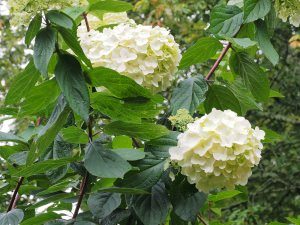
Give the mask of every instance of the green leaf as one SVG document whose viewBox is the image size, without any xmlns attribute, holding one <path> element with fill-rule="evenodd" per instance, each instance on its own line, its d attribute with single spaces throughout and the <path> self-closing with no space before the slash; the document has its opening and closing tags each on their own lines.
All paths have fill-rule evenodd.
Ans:
<svg viewBox="0 0 300 225">
<path fill-rule="evenodd" d="M 91 12 L 96 11 L 100 11 L 117 12 L 122 12 L 130 10 L 134 7 L 129 3 L 123 1 L 111 0 L 102 0 L 104 1 L 99 1 L 95 3 L 90 5 L 89 10 Z"/>
<path fill-rule="evenodd" d="M 61 133 L 63 139 L 68 142 L 70 143 L 79 144 L 86 144 L 88 141 L 88 136 L 83 130 L 79 128 L 74 126 L 72 126 L 62 129 L 60 133 Z"/>
<path fill-rule="evenodd" d="M 156 103 L 146 99 L 142 101 L 128 101 L 121 99 L 119 99 L 106 93 L 96 92 L 98 93 L 92 93 L 91 98 L 91 104 L 93 108 L 108 116 L 114 120 L 120 120 L 126 122 L 140 123 L 142 118 L 153 118 L 158 115 L 160 110 L 156 107 Z"/>
<path fill-rule="evenodd" d="M 79 115 L 83 119 L 88 122 L 89 116 L 89 110 L 90 102 L 88 89 L 82 72 L 80 64 L 74 56 L 66 54 L 62 54 L 64 55 L 59 55 L 59 59 L 55 69 L 55 73 L 56 79 L 59 85 L 62 92 L 73 111 Z"/>
<path fill-rule="evenodd" d="M 20 116 L 27 115 L 33 115 L 44 110 L 46 110 L 49 105 L 53 105 L 57 99 L 60 93 L 60 90 L 55 79 L 51 79 L 51 80 L 46 81 L 41 84 L 37 86 L 34 86 L 29 92 L 25 99 L 21 104 L 21 109 L 19 113 Z"/>
<path fill-rule="evenodd" d="M 42 225 L 46 222 L 51 221 L 49 220 L 59 219 L 60 217 L 61 216 L 57 214 L 52 212 L 48 212 L 46 213 L 42 213 L 44 214 L 37 215 L 31 218 L 27 219 L 20 224 L 21 225 Z"/>
<path fill-rule="evenodd" d="M 242 77 L 243 82 L 245 85 L 251 92 L 256 99 L 263 102 L 267 101 L 269 97 L 270 88 L 269 87 L 269 81 L 266 74 L 263 71 L 246 53 L 236 53 L 231 55 L 230 60 L 230 67 L 233 72 L 238 75 Z"/>
<path fill-rule="evenodd" d="M 38 174 L 44 173 L 50 170 L 55 169 L 62 166 L 74 161 L 74 159 L 66 158 L 62 158 L 64 159 L 55 159 L 57 160 L 52 159 L 36 163 L 29 166 L 22 167 L 21 166 L 19 170 L 13 172 L 13 175 L 16 176 L 21 176 L 28 177 L 33 175 Z"/>
<path fill-rule="evenodd" d="M 5 104 L 16 104 L 23 98 L 27 95 L 34 86 L 38 79 L 40 74 L 36 69 L 32 60 L 29 63 L 24 70 L 24 71 L 18 74 L 10 85 L 10 87 L 5 99 Z"/>
<path fill-rule="evenodd" d="M 244 0 L 244 23 L 249 23 L 254 21 L 267 15 L 271 8 L 271 4 L 272 5 L 270 0 Z"/>
<path fill-rule="evenodd" d="M 36 157 L 41 155 L 48 147 L 53 141 L 61 128 L 63 127 L 67 119 L 70 112 L 70 109 L 67 104 L 62 95 L 60 97 L 57 104 L 52 113 L 47 123 L 40 131 L 34 141 L 34 142 L 31 147 L 29 155 L 27 160 L 27 164 L 29 164 L 33 163 Z"/>
<path fill-rule="evenodd" d="M 42 21 L 42 17 L 41 14 L 37 14 L 31 21 L 28 27 L 25 37 L 25 43 L 28 47 L 29 46 L 31 42 L 37 34 L 39 32 L 41 25 Z"/>
<path fill-rule="evenodd" d="M 205 95 L 208 89 L 208 86 L 206 81 L 203 76 L 195 76 L 197 77 L 192 77 L 185 80 L 181 82 L 180 83 L 177 88 L 174 89 L 170 103 L 171 104 L 172 114 L 175 115 L 179 109 L 186 109 L 193 115 L 198 106 L 205 100 Z"/>
<path fill-rule="evenodd" d="M 256 39 L 259 44 L 260 48 L 271 63 L 275 66 L 279 61 L 279 56 L 275 49 L 270 41 L 270 39 L 265 22 L 263 20 L 259 20 L 255 23 L 257 31 L 256 32 Z"/>
<path fill-rule="evenodd" d="M 78 57 L 84 62 L 87 66 L 92 67 L 92 65 L 90 61 L 86 56 L 83 51 L 78 41 L 76 36 L 69 30 L 63 27 L 58 27 L 57 29 L 63 38 L 64 41 Z"/>
<path fill-rule="evenodd" d="M 134 210 L 142 222 L 147 225 L 153 225 L 162 224 L 165 222 L 169 209 L 170 204 L 164 183 L 160 182 L 153 186 L 151 190 L 151 195 L 143 195 L 135 197 L 133 205 Z"/>
<path fill-rule="evenodd" d="M 114 137 L 113 141 L 112 142 L 112 146 L 114 149 L 123 148 L 127 148 L 131 149 L 133 145 L 132 144 L 132 140 L 131 138 L 127 136 L 121 135 L 122 136 L 118 136 Z"/>
<path fill-rule="evenodd" d="M 116 209 L 116 210 L 112 212 L 109 216 L 105 217 L 102 221 L 101 219 L 100 225 L 111 225 L 122 224 L 120 223 L 131 215 L 131 211 L 129 209 L 123 210 L 125 209 Z"/>
<path fill-rule="evenodd" d="M 230 89 L 226 87 L 219 85 L 211 85 L 207 94 L 207 98 L 204 104 L 206 112 L 208 113 L 214 108 L 221 110 L 224 110 L 229 109 L 233 111 L 234 111 L 240 115 L 242 114 L 242 111 L 241 106 L 239 101 Z"/>
<path fill-rule="evenodd" d="M 161 177 L 164 170 L 164 168 L 165 160 L 153 157 L 147 157 L 137 162 L 133 165 L 139 168 L 139 172 L 135 171 L 130 172 L 125 175 L 124 179 L 118 179 L 116 185 L 119 187 L 124 187 L 142 189 L 147 190 L 157 183 Z"/>
<path fill-rule="evenodd" d="M 134 161 L 142 159 L 145 157 L 145 153 L 143 151 L 136 149 L 128 149 L 122 148 L 120 149 L 112 149 L 111 151 L 115 152 L 117 154 L 123 158 L 124 159 L 128 161 Z"/>
<path fill-rule="evenodd" d="M 285 96 L 281 93 L 279 91 L 273 90 L 271 88 L 269 97 L 272 98 L 284 98 Z"/>
<path fill-rule="evenodd" d="M 228 191 L 223 191 L 213 195 L 209 195 L 208 200 L 213 202 L 217 202 L 223 200 L 232 198 L 242 193 L 243 192 L 241 192 L 237 190 L 230 190 Z"/>
<path fill-rule="evenodd" d="M 10 155 L 7 160 L 10 164 L 14 164 L 19 165 L 21 166 L 26 165 L 26 160 L 28 155 L 28 151 L 24 151 L 20 152 Z"/>
<path fill-rule="evenodd" d="M 94 216 L 100 219 L 102 219 L 110 214 L 117 208 L 118 208 L 121 203 L 121 195 L 118 193 L 98 193 L 94 194 L 91 194 L 88 199 L 87 203 L 90 210 Z"/>
<path fill-rule="evenodd" d="M 73 29 L 73 28 L 75 25 L 71 17 L 70 17 L 66 14 L 57 10 L 51 10 L 46 13 L 46 18 L 52 23 L 58 26 L 63 27 L 67 29 Z"/>
<path fill-rule="evenodd" d="M 217 51 L 223 48 L 223 46 L 216 38 L 210 37 L 206 37 L 199 39 L 194 45 L 187 49 L 188 50 L 184 53 L 182 58 L 180 62 L 179 68 L 182 69 L 190 66 L 194 64 L 201 63 L 206 61 L 215 55 Z"/>
<path fill-rule="evenodd" d="M 148 194 L 150 193 L 146 191 L 141 189 L 131 188 L 126 188 L 114 187 L 110 187 L 108 188 L 103 188 L 96 190 L 99 192 L 117 193 L 128 194 Z"/>
<path fill-rule="evenodd" d="M 21 221 L 22 221 L 24 217 L 24 213 L 23 212 L 21 209 L 14 209 L 6 213 L 0 213 L 0 225 L 19 225 Z"/>
<path fill-rule="evenodd" d="M 115 71 L 107 68 L 101 67 L 97 67 L 90 71 L 89 72 L 89 76 L 93 85 L 93 86 L 98 87 L 103 86 L 106 88 L 113 94 L 117 97 L 122 98 L 131 98 L 140 97 L 151 98 L 154 96 L 148 90 L 139 85 L 133 80 L 127 77 L 122 75 Z"/>
<path fill-rule="evenodd" d="M 38 33 L 35 40 L 33 57 L 35 66 L 40 73 L 46 77 L 47 77 L 48 73 L 48 65 L 52 55 L 55 49 L 56 36 L 56 32 L 53 28 L 49 27 L 48 27 L 41 29 Z"/>
<path fill-rule="evenodd" d="M 220 5 L 215 7 L 214 7 L 211 13 L 210 26 L 209 30 L 213 33 L 219 35 L 219 36 L 232 37 L 238 32 L 243 21 L 243 14 L 242 10 L 238 7 L 233 5 Z"/>
<path fill-rule="evenodd" d="M 299 225 L 300 223 L 300 218 L 296 218 L 289 217 L 285 218 L 290 222 L 291 222 L 296 225 Z"/>
<path fill-rule="evenodd" d="M 45 190 L 37 193 L 38 196 L 41 196 L 49 194 L 56 192 L 61 191 L 70 187 L 72 187 L 72 183 L 68 180 L 67 181 L 63 181 L 55 184 L 52 186 L 51 186 Z"/>
<path fill-rule="evenodd" d="M 124 177 L 125 173 L 129 171 L 131 168 L 130 164 L 123 159 L 117 154 L 111 151 L 104 148 L 101 144 L 97 142 L 93 142 L 88 145 L 86 149 L 86 152 L 84 160 L 84 165 L 85 167 L 92 175 L 104 178 L 120 178 Z"/>
<path fill-rule="evenodd" d="M 84 8 L 86 7 L 75 6 L 74 7 L 70 7 L 66 8 L 63 9 L 63 12 L 70 16 L 73 20 L 75 20 L 84 13 L 86 9 Z"/>
<path fill-rule="evenodd" d="M 180 133 L 181 132 L 171 131 L 168 135 L 155 139 L 153 139 L 145 143 L 145 152 L 150 152 L 155 156 L 158 158 L 162 158 L 165 159 L 170 157 L 169 152 L 169 148 L 173 146 L 177 146 L 177 138 Z"/>
<path fill-rule="evenodd" d="M 1 132 L 0 130 L 0 142 L 13 142 L 22 144 L 27 145 L 27 144 L 26 140 L 13 134 L 9 133 Z"/>
<path fill-rule="evenodd" d="M 265 131 L 265 137 L 263 141 L 265 143 L 275 143 L 283 140 L 284 138 L 283 136 L 272 130 L 265 128 L 262 129 Z"/>
<path fill-rule="evenodd" d="M 121 135 L 127 135 L 127 136 L 140 138 L 146 140 L 148 140 L 160 137 L 168 134 L 169 132 L 167 128 L 161 125 L 154 124 L 148 123 L 144 123 L 138 124 L 128 123 L 120 121 L 116 121 L 109 124 L 104 127 L 105 132 L 108 134 Z"/>
<path fill-rule="evenodd" d="M 65 200 L 63 199 L 74 197 L 74 194 L 72 193 L 58 193 L 60 194 L 56 194 L 44 199 L 40 201 L 35 203 L 27 208 L 26 209 L 26 210 L 30 210 L 35 209 L 48 204 L 51 203 L 56 203 L 54 202 Z"/>
<path fill-rule="evenodd" d="M 257 42 L 250 40 L 252 39 L 246 38 L 226 38 L 233 46 L 238 48 L 241 49 L 247 49 L 256 45 L 257 43 Z"/>
</svg>

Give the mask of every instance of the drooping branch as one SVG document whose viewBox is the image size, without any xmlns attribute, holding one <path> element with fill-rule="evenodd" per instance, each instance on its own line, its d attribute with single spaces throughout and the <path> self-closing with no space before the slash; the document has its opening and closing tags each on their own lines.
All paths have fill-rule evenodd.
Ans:
<svg viewBox="0 0 300 225">
<path fill-rule="evenodd" d="M 204 78 L 208 81 L 211 77 L 215 71 L 218 67 L 220 63 L 228 51 L 231 47 L 231 43 L 228 43 L 224 48 L 221 53 L 220 55 L 207 75 L 207 76 Z"/>
<path fill-rule="evenodd" d="M 18 198 L 18 192 L 23 182 L 24 178 L 25 177 L 20 177 L 18 181 L 15 189 L 12 196 L 8 207 L 7 212 L 11 211 L 14 206 L 15 208 Z"/>
</svg>

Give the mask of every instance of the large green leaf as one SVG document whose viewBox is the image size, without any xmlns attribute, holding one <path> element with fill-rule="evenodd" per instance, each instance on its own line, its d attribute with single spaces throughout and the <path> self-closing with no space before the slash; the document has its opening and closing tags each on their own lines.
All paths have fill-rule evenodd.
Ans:
<svg viewBox="0 0 300 225">
<path fill-rule="evenodd" d="M 128 101 L 121 99 L 117 98 L 106 93 L 97 92 L 92 94 L 91 99 L 91 104 L 93 108 L 108 116 L 114 120 L 119 120 L 123 121 L 128 122 L 140 123 L 142 118 L 153 118 L 158 114 L 160 110 L 156 107 L 156 103 L 150 100 L 146 99 L 142 101 Z"/>
<path fill-rule="evenodd" d="M 37 34 L 39 32 L 41 25 L 42 21 L 42 17 L 41 14 L 37 14 L 31 21 L 28 27 L 25 37 L 25 43 L 28 47 L 29 46 L 31 42 Z"/>
<path fill-rule="evenodd" d="M 242 10 L 238 7 L 233 5 L 220 5 L 215 7 L 214 7 L 211 13 L 210 26 L 209 30 L 213 33 L 222 36 L 229 37 L 233 37 L 238 31 L 243 21 L 243 14 Z"/>
<path fill-rule="evenodd" d="M 33 57 L 35 66 L 41 74 L 47 77 L 48 73 L 48 65 L 52 55 L 55 49 L 56 36 L 56 32 L 53 28 L 49 27 L 46 27 L 39 31 L 37 35 L 35 40 Z"/>
<path fill-rule="evenodd" d="M 136 195 L 143 194 L 148 194 L 150 193 L 142 189 L 132 188 L 128 188 L 114 187 L 110 187 L 108 188 L 103 188 L 96 190 L 99 192 L 105 192 L 114 193 L 131 194 L 138 194 Z"/>
<path fill-rule="evenodd" d="M 122 12 L 130 10 L 134 7 L 129 3 L 123 1 L 113 0 L 104 0 L 102 1 L 98 1 L 95 3 L 90 5 L 89 10 L 90 11 L 100 11 L 117 12 Z"/>
<path fill-rule="evenodd" d="M 66 14 L 57 10 L 51 10 L 46 13 L 46 18 L 52 23 L 58 26 L 63 27 L 67 29 L 71 29 L 73 28 L 75 24 L 72 19 L 71 17 L 70 17 Z"/>
<path fill-rule="evenodd" d="M 206 61 L 215 55 L 217 51 L 223 48 L 223 46 L 216 38 L 210 37 L 205 37 L 200 39 L 194 44 L 194 45 L 187 49 L 188 50 L 184 53 L 180 63 L 179 68 L 182 69 L 190 66 L 194 64 L 201 63 Z"/>
<path fill-rule="evenodd" d="M 88 199 L 88 206 L 90 210 L 94 216 L 100 219 L 102 219 L 112 213 L 121 203 L 121 195 L 118 193 L 109 193 L 101 192 L 99 193 L 91 194 Z"/>
<path fill-rule="evenodd" d="M 100 225 L 111 225 L 122 224 L 120 223 L 131 215 L 131 214 L 130 210 L 126 209 L 127 210 L 121 209 L 117 209 L 114 211 L 108 216 L 102 220 L 101 219 Z"/>
<path fill-rule="evenodd" d="M 21 221 L 22 221 L 24 217 L 24 213 L 23 212 L 21 209 L 14 209 L 6 213 L 0 213 L 0 225 L 19 225 Z"/>
<path fill-rule="evenodd" d="M 53 212 L 48 212 L 38 215 L 34 216 L 36 217 L 32 217 L 28 219 L 27 219 L 20 224 L 21 225 L 42 225 L 46 222 L 51 221 L 49 220 L 59 219 L 60 217 L 61 216 Z"/>
<path fill-rule="evenodd" d="M 145 153 L 143 151 L 136 149 L 126 149 L 122 148 L 120 149 L 112 149 L 111 151 L 115 152 L 116 153 L 122 157 L 124 159 L 128 161 L 134 161 L 142 159 L 145 157 Z"/>
<path fill-rule="evenodd" d="M 221 110 L 224 110 L 229 109 L 233 111 L 234 111 L 240 115 L 242 114 L 242 111 L 240 103 L 236 97 L 230 89 L 224 86 L 218 85 L 211 85 L 207 94 L 207 98 L 204 104 L 207 113 L 208 113 L 214 108 Z"/>
<path fill-rule="evenodd" d="M 70 126 L 70 127 L 65 128 L 61 130 L 61 132 L 62 138 L 66 141 L 70 143 L 79 144 L 86 144 L 88 141 L 88 136 L 83 130 L 79 128 L 74 126 Z"/>
<path fill-rule="evenodd" d="M 26 140 L 20 137 L 10 133 L 1 132 L 0 130 L 0 142 L 13 142 L 22 144 L 27 145 L 27 144 Z"/>
<path fill-rule="evenodd" d="M 256 34 L 256 39 L 261 49 L 265 55 L 274 66 L 278 63 L 279 59 L 279 55 L 278 54 L 274 48 L 271 42 L 270 43 L 270 38 L 268 32 L 265 22 L 262 20 L 258 20 L 255 24 L 257 29 Z"/>
<path fill-rule="evenodd" d="M 63 127 L 67 119 L 70 112 L 70 109 L 67 104 L 62 95 L 58 100 L 58 102 L 51 115 L 46 125 L 40 130 L 31 147 L 29 155 L 27 160 L 27 164 L 29 164 L 33 163 L 36 157 L 41 155 L 48 147 L 51 144 L 61 128 Z"/>
<path fill-rule="evenodd" d="M 135 197 L 133 201 L 133 208 L 137 215 L 143 223 L 143 224 L 148 225 L 155 225 L 162 224 L 165 222 L 169 209 L 170 205 L 167 193 L 165 187 L 164 183 L 160 182 L 159 182 L 151 188 L 151 195 L 143 195 Z"/>
<path fill-rule="evenodd" d="M 151 156 L 151 157 L 147 156 L 147 157 L 141 160 L 134 163 L 134 166 L 138 167 L 140 171 L 134 171 L 130 172 L 125 175 L 124 179 L 119 179 L 116 184 L 117 186 L 122 187 L 134 188 L 147 190 L 157 183 L 161 177 L 164 170 L 164 168 L 165 160 Z"/>
<path fill-rule="evenodd" d="M 28 166 L 20 167 L 20 169 L 18 170 L 13 172 L 13 175 L 16 176 L 21 176 L 28 177 L 37 174 L 44 173 L 50 170 L 55 169 L 62 166 L 66 165 L 71 162 L 75 160 L 74 159 L 66 158 L 62 159 L 55 159 L 57 160 L 52 159 L 36 163 Z"/>
<path fill-rule="evenodd" d="M 272 5 L 270 0 L 244 0 L 244 22 L 247 23 L 252 22 L 267 15 L 271 8 L 271 4 Z"/>
<path fill-rule="evenodd" d="M 88 89 L 82 72 L 80 64 L 74 56 L 67 54 L 60 54 L 58 62 L 55 69 L 55 73 L 56 79 L 62 91 L 62 92 L 73 111 L 79 115 L 86 121 L 88 121 L 89 115 L 89 110 L 90 102 Z"/>
<path fill-rule="evenodd" d="M 120 121 L 116 121 L 109 124 L 104 127 L 105 132 L 109 134 L 120 135 L 126 135 L 131 137 L 135 137 L 143 139 L 148 140 L 160 137 L 168 134 L 169 132 L 167 128 L 161 125 L 146 123 L 137 124 L 124 122 Z"/>
<path fill-rule="evenodd" d="M 20 116 L 25 115 L 33 115 L 44 110 L 46 110 L 49 105 L 53 105 L 57 99 L 60 93 L 60 90 L 55 79 L 51 79 L 51 80 L 46 81 L 39 85 L 32 88 L 29 92 L 25 99 L 21 104 L 21 108 L 19 114 Z"/>
<path fill-rule="evenodd" d="M 28 65 L 26 67 L 23 72 L 19 73 L 14 79 L 12 83 L 10 84 L 10 88 L 6 96 L 5 100 L 5 104 L 16 104 L 23 98 L 27 95 L 34 86 L 38 79 L 40 74 L 36 69 L 34 65 L 33 61 L 30 61 Z"/>
<path fill-rule="evenodd" d="M 269 97 L 270 88 L 269 87 L 269 81 L 266 74 L 263 71 L 246 53 L 240 52 L 242 53 L 236 53 L 231 55 L 230 60 L 230 66 L 232 71 L 236 74 L 242 77 L 243 82 L 245 85 L 251 92 L 256 99 L 263 102 L 267 101 Z"/>
<path fill-rule="evenodd" d="M 63 38 L 64 41 L 79 58 L 84 62 L 87 66 L 92 67 L 92 65 L 90 61 L 86 56 L 83 51 L 79 43 L 75 34 L 71 31 L 63 27 L 58 27 L 57 29 Z"/>
<path fill-rule="evenodd" d="M 174 89 L 170 103 L 171 103 L 172 114 L 176 114 L 177 110 L 182 109 L 186 109 L 191 113 L 189 114 L 193 114 L 199 105 L 205 100 L 205 96 L 208 89 L 208 86 L 203 76 L 196 76 L 187 79 L 183 81 L 179 84 L 177 88 Z"/>
<path fill-rule="evenodd" d="M 103 86 L 106 88 L 113 94 L 117 97 L 122 98 L 131 98 L 140 97 L 151 98 L 154 96 L 148 90 L 139 85 L 133 80 L 127 77 L 122 75 L 115 71 L 107 68 L 101 67 L 97 67 L 90 71 L 89 72 L 89 76 L 92 82 L 93 86 L 98 87 Z"/>
<path fill-rule="evenodd" d="M 129 171 L 131 168 L 130 164 L 122 158 L 117 154 L 107 149 L 105 149 L 103 145 L 102 145 L 98 142 L 93 142 L 88 145 L 86 149 L 86 152 L 84 160 L 84 165 L 85 167 L 92 175 L 104 178 L 120 178 L 124 177 L 125 173 Z"/>
</svg>

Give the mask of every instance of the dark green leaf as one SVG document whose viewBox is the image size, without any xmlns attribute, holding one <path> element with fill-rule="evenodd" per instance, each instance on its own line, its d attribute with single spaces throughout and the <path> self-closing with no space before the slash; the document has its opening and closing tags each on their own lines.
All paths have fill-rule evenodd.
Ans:
<svg viewBox="0 0 300 225">
<path fill-rule="evenodd" d="M 143 195 L 135 197 L 133 205 L 133 207 L 137 215 L 140 219 L 145 225 L 154 225 L 163 224 L 165 221 L 169 210 L 169 206 L 170 206 L 167 193 L 165 189 L 165 185 L 161 182 L 160 182 L 153 186 L 151 190 L 151 195 Z"/>
<path fill-rule="evenodd" d="M 63 27 L 67 29 L 72 29 L 74 26 L 75 25 L 72 19 L 66 14 L 62 12 L 55 10 L 51 10 L 46 13 L 46 18 L 52 23 L 58 26 Z"/>
<path fill-rule="evenodd" d="M 118 224 L 130 216 L 131 214 L 130 210 L 117 209 L 114 211 L 108 216 L 102 220 L 101 221 L 100 225 L 114 225 Z"/>
<path fill-rule="evenodd" d="M 79 128 L 74 126 L 70 126 L 70 127 L 65 128 L 61 130 L 61 132 L 62 138 L 66 141 L 70 143 L 79 144 L 86 144 L 88 141 L 88 136 L 83 130 Z"/>
<path fill-rule="evenodd" d="M 244 0 L 244 22 L 247 23 L 252 22 L 267 15 L 271 8 L 271 1 L 269 0 Z"/>
<path fill-rule="evenodd" d="M 97 193 L 95 194 L 91 194 L 88 199 L 88 206 L 93 215 L 98 218 L 101 219 L 105 218 L 107 216 L 113 212 L 121 203 L 121 195 L 118 193 Z"/>
<path fill-rule="evenodd" d="M 207 94 L 207 98 L 204 104 L 206 112 L 208 113 L 214 108 L 221 110 L 224 110 L 229 109 L 233 111 L 234 111 L 240 115 L 242 114 L 241 107 L 240 103 L 236 97 L 230 89 L 226 87 L 219 85 L 211 85 Z"/>
<path fill-rule="evenodd" d="M 85 167 L 92 175 L 105 178 L 122 178 L 126 172 L 128 172 L 131 168 L 130 164 L 123 159 L 117 154 L 111 151 L 104 148 L 104 146 L 97 142 L 93 142 L 88 145 L 86 151 L 84 162 Z"/>
<path fill-rule="evenodd" d="M 206 81 L 203 76 L 195 76 L 197 77 L 192 77 L 185 80 L 181 82 L 177 88 L 175 88 L 172 94 L 171 103 L 172 114 L 175 115 L 179 109 L 186 109 L 193 115 L 198 106 L 205 100 L 205 95 L 208 89 L 208 87 Z"/>
<path fill-rule="evenodd" d="M 53 195 L 38 202 L 37 202 L 34 204 L 28 207 L 26 210 L 35 209 L 48 204 L 51 203 L 56 203 L 54 202 L 65 200 L 63 199 L 74 197 L 74 194 L 72 193 L 58 193 L 60 194 Z"/>
<path fill-rule="evenodd" d="M 22 144 L 27 145 L 27 144 L 26 140 L 13 134 L 9 133 L 1 132 L 0 130 L 0 142 L 13 142 Z"/>
<path fill-rule="evenodd" d="M 279 56 L 275 49 L 270 41 L 270 39 L 265 22 L 263 20 L 259 20 L 255 23 L 257 30 L 256 35 L 256 39 L 259 44 L 260 48 L 263 52 L 265 55 L 274 66 L 278 63 L 279 59 Z"/>
<path fill-rule="evenodd" d="M 104 129 L 106 133 L 110 134 L 119 135 L 126 135 L 131 137 L 135 137 L 143 139 L 148 140 L 160 137 L 168 134 L 169 132 L 167 128 L 161 125 L 146 123 L 136 124 L 123 122 L 121 121 L 116 121 L 106 125 Z"/>
<path fill-rule="evenodd" d="M 28 27 L 25 37 L 25 43 L 28 47 L 29 46 L 31 42 L 37 34 L 39 32 L 41 25 L 42 21 L 42 17 L 41 14 L 37 14 L 31 21 Z"/>
<path fill-rule="evenodd" d="M 150 193 L 146 191 L 141 189 L 131 188 L 125 188 L 115 187 L 112 187 L 108 188 L 103 188 L 96 190 L 99 192 L 105 192 L 114 193 L 131 194 L 148 194 Z"/>
<path fill-rule="evenodd" d="M 51 186 L 45 190 L 37 193 L 38 196 L 41 196 L 49 194 L 67 189 L 67 188 L 72 186 L 72 183 L 71 182 L 67 180 L 68 181 L 63 181 L 59 183 L 57 183 L 52 186 Z"/>
<path fill-rule="evenodd" d="M 19 73 L 14 79 L 12 83 L 10 84 L 10 88 L 6 96 L 5 100 L 5 104 L 15 104 L 17 103 L 23 98 L 27 95 L 34 86 L 38 79 L 40 74 L 36 69 L 34 65 L 33 61 L 30 61 L 23 72 Z"/>
<path fill-rule="evenodd" d="M 182 69 L 190 66 L 194 64 L 201 63 L 206 61 L 215 55 L 217 51 L 223 48 L 223 46 L 216 38 L 210 37 L 205 37 L 200 39 L 194 44 L 194 45 L 187 49 L 188 50 L 184 53 L 180 63 L 179 68 Z"/>
<path fill-rule="evenodd" d="M 232 71 L 236 74 L 242 77 L 243 82 L 245 85 L 251 92 L 256 99 L 263 102 L 267 101 L 269 97 L 270 88 L 269 87 L 269 81 L 266 75 L 260 67 L 245 53 L 240 52 L 242 53 L 236 53 L 231 55 L 230 62 L 230 66 Z"/>
<path fill-rule="evenodd" d="M 44 213 L 28 219 L 22 222 L 20 225 L 42 225 L 46 222 L 51 221 L 49 220 L 59 219 L 60 217 L 61 216 L 57 214 L 52 212 L 46 212 L 48 213 Z"/>
<path fill-rule="evenodd" d="M 122 98 L 131 98 L 140 97 L 151 98 L 154 96 L 148 90 L 139 85 L 133 80 L 127 77 L 122 75 L 115 71 L 107 68 L 101 67 L 97 67 L 90 71 L 89 70 L 89 75 L 92 82 L 93 86 L 98 87 L 103 86 L 106 88 L 113 94 L 117 97 Z"/>
<path fill-rule="evenodd" d="M 78 57 L 84 62 L 87 66 L 92 67 L 92 65 L 90 61 L 86 56 L 83 51 L 78 41 L 76 36 L 69 30 L 63 27 L 59 27 L 57 28 L 62 37 L 63 37 L 64 41 Z"/>
<path fill-rule="evenodd" d="M 79 115 L 86 121 L 88 121 L 89 115 L 89 110 L 90 102 L 88 89 L 82 72 L 80 64 L 74 56 L 66 54 L 62 54 L 64 55 L 59 55 L 59 59 L 57 65 L 55 69 L 55 73 L 56 79 L 62 91 L 62 92 L 73 111 Z"/>
<path fill-rule="evenodd" d="M 14 164 L 22 166 L 22 165 L 26 165 L 26 160 L 28 155 L 28 151 L 23 151 L 21 152 L 20 152 L 10 155 L 8 159 L 7 160 L 10 164 Z"/>
<path fill-rule="evenodd" d="M 73 20 L 75 20 L 84 13 L 86 9 L 84 8 L 86 7 L 75 6 L 74 7 L 70 7 L 63 9 L 63 12 L 70 16 Z"/>
<path fill-rule="evenodd" d="M 21 221 L 22 221 L 24 217 L 24 213 L 23 212 L 21 209 L 14 209 L 6 213 L 0 213 L 0 225 L 19 225 Z"/>
<path fill-rule="evenodd" d="M 210 26 L 209 30 L 213 33 L 222 36 L 229 37 L 233 37 L 238 31 L 243 21 L 243 14 L 242 10 L 238 7 L 233 5 L 220 5 L 215 7 L 214 7 L 211 13 Z"/>
<path fill-rule="evenodd" d="M 124 159 L 128 161 L 134 161 L 142 159 L 145 157 L 145 153 L 143 151 L 136 149 L 127 149 L 121 148 L 123 149 L 112 149 L 112 151 L 116 153 L 122 157 Z"/>
<path fill-rule="evenodd" d="M 99 1 L 95 3 L 90 5 L 89 11 L 100 11 L 117 12 L 122 12 L 130 10 L 134 7 L 129 3 L 123 1 L 113 0 L 102 0 L 104 1 Z"/>
<path fill-rule="evenodd" d="M 21 176 L 28 177 L 37 174 L 44 173 L 52 169 L 55 169 L 62 166 L 74 161 L 74 159 L 66 158 L 62 159 L 58 159 L 56 160 L 52 159 L 36 163 L 29 166 L 22 167 L 17 171 L 16 171 L 12 174 L 15 176 Z"/>
<path fill-rule="evenodd" d="M 49 27 L 46 27 L 39 31 L 37 35 L 35 40 L 33 57 L 35 66 L 41 74 L 47 77 L 48 73 L 48 65 L 52 55 L 55 49 L 56 36 L 56 32 L 53 28 Z"/>
</svg>

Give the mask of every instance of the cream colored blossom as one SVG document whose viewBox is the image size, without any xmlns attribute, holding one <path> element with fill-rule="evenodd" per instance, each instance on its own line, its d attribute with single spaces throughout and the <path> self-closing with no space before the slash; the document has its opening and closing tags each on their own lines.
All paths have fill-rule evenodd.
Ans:
<svg viewBox="0 0 300 225">
<path fill-rule="evenodd" d="M 186 109 L 179 109 L 174 116 L 170 116 L 168 119 L 170 120 L 171 124 L 177 128 L 181 131 L 185 131 L 187 127 L 187 124 L 192 123 L 194 120 L 194 118 L 190 115 L 188 110 Z"/>
<path fill-rule="evenodd" d="M 45 10 L 58 9 L 62 9 L 67 7 L 76 6 L 84 6 L 88 5 L 88 1 L 86 0 L 38 0 L 40 1 L 34 0 L 8 0 L 8 3 L 12 17 L 11 24 L 15 26 L 26 25 L 30 22 L 31 18 L 33 18 L 36 14 L 41 12 Z"/>
<path fill-rule="evenodd" d="M 288 22 L 297 27 L 299 27 L 300 23 L 300 4 L 299 0 L 275 0 L 275 9 L 279 18 L 283 20 L 285 22 L 289 20 L 290 21 Z"/>
<path fill-rule="evenodd" d="M 187 176 L 189 183 L 196 184 L 197 190 L 207 192 L 213 189 L 226 187 L 231 189 L 236 185 L 246 185 L 249 177 L 251 176 L 251 168 L 260 163 L 261 153 L 263 146 L 261 142 L 264 138 L 265 133 L 257 127 L 254 129 L 251 128 L 251 124 L 244 117 L 240 117 L 234 112 L 230 110 L 220 111 L 213 108 L 212 112 L 196 120 L 194 123 L 188 124 L 188 130 L 178 136 L 178 145 L 169 149 L 171 161 L 178 163 L 181 168 L 181 173 Z"/>
<path fill-rule="evenodd" d="M 174 75 L 181 59 L 181 55 L 179 46 L 174 40 L 174 38 L 167 29 L 156 26 L 157 27 L 137 25 L 131 20 L 124 21 L 126 22 L 110 28 L 104 28 L 102 32 L 95 30 L 98 24 L 93 26 L 90 32 L 87 32 L 84 23 L 78 28 L 77 34 L 84 52 L 91 61 L 94 66 L 103 66 L 117 71 L 122 74 L 131 78 L 141 85 L 155 92 L 166 90 L 171 84 L 174 79 Z"/>
</svg>

